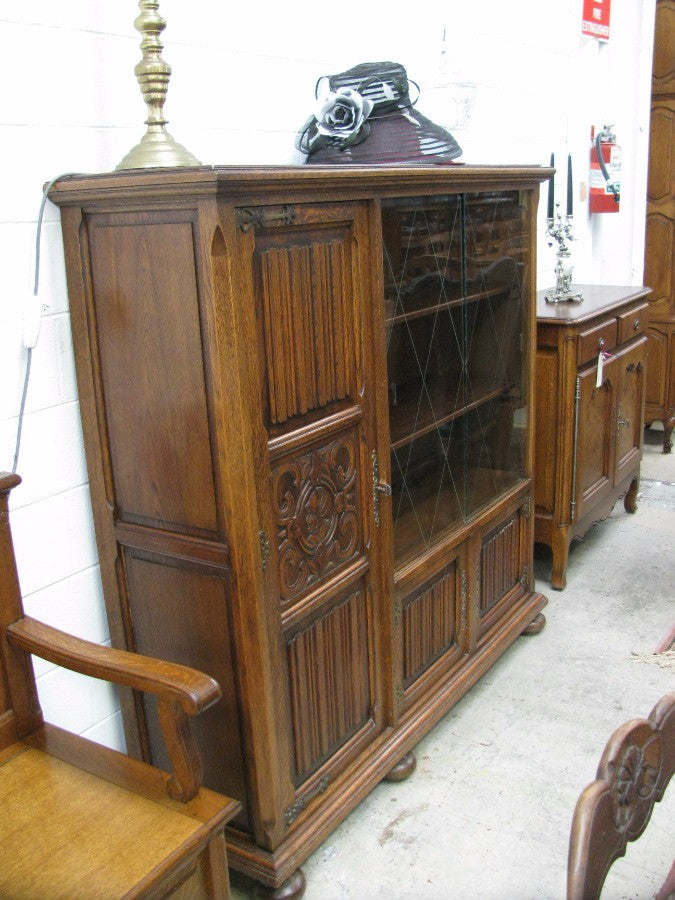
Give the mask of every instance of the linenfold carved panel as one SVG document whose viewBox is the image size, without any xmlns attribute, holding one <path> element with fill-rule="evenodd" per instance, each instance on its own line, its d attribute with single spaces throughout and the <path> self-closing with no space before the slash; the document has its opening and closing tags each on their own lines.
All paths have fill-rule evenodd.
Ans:
<svg viewBox="0 0 675 900">
<path fill-rule="evenodd" d="M 352 342 L 345 326 L 345 317 L 351 315 L 350 298 L 344 292 L 349 290 L 344 239 L 309 242 L 299 240 L 289 246 L 274 246 L 260 253 L 261 279 L 261 299 L 270 423 L 280 424 L 290 418 L 348 397 L 353 366 Z"/>
<path fill-rule="evenodd" d="M 455 643 L 456 629 L 456 565 L 453 565 L 450 571 L 413 599 L 405 606 L 403 614 L 403 645 L 404 681 L 409 682 L 419 675 L 446 650 Z"/>
<path fill-rule="evenodd" d="M 517 584 L 521 577 L 520 564 L 520 529 L 519 516 L 515 515 L 501 528 L 484 542 L 481 553 L 480 570 L 482 574 L 481 584 L 480 607 L 481 615 L 487 614 L 503 596 Z"/>
<path fill-rule="evenodd" d="M 320 763 L 353 735 L 360 726 L 366 723 L 370 715 L 370 698 L 368 652 L 368 621 L 365 592 L 361 588 L 291 639 L 287 647 L 294 742 L 296 778 L 301 781 L 315 770 Z"/>
<path fill-rule="evenodd" d="M 342 435 L 324 447 L 312 448 L 298 456 L 282 459 L 277 467 L 272 470 L 272 493 L 273 511 L 277 524 L 279 581 L 282 601 L 288 601 L 353 559 L 362 549 L 358 493 L 358 461 L 356 435 L 352 432 Z"/>
</svg>

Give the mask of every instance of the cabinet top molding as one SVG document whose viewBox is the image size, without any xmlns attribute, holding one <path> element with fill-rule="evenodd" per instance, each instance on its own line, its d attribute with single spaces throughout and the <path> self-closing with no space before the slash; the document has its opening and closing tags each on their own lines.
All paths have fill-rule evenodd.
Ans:
<svg viewBox="0 0 675 900">
<path fill-rule="evenodd" d="M 110 173 L 66 176 L 56 182 L 50 192 L 50 199 L 58 205 L 74 205 L 104 196 L 117 199 L 127 196 L 214 196 L 236 200 L 242 196 L 249 200 L 259 194 L 269 200 L 270 194 L 280 192 L 288 203 L 289 193 L 323 192 L 327 195 L 365 199 L 371 196 L 395 195 L 442 191 L 455 192 L 497 189 L 517 189 L 531 187 L 549 178 L 555 170 L 541 166 L 481 166 L 447 165 L 417 166 L 253 166 L 197 167 L 181 169 L 143 169 Z"/>
</svg>

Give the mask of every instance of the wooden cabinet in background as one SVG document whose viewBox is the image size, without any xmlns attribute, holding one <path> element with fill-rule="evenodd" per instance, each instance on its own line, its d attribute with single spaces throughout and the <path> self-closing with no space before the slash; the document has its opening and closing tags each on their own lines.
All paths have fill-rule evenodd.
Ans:
<svg viewBox="0 0 675 900">
<path fill-rule="evenodd" d="M 673 132 L 675 128 L 675 63 L 674 28 L 675 6 L 674 0 L 658 0 L 656 10 L 651 103 L 649 168 L 645 241 L 645 281 L 652 289 L 649 311 L 645 424 L 662 421 L 664 429 L 664 453 L 672 450 L 672 433 L 675 426 L 675 281 L 673 269 L 673 249 L 675 234 L 675 163 L 673 151 Z"/>
<path fill-rule="evenodd" d="M 235 868 L 289 895 L 303 891 L 298 866 L 384 776 L 402 777 L 415 766 L 409 751 L 523 631 L 540 628 L 545 599 L 532 588 L 532 513 L 535 215 L 539 183 L 551 173 L 547 168 L 434 167 L 313 167 L 170 170 L 63 179 L 50 194 L 61 209 L 79 389 L 101 568 L 113 643 L 201 668 L 219 681 L 224 698 L 196 724 L 206 784 L 241 800 L 244 810 L 227 832 L 228 858 Z M 133 697 L 123 699 L 128 746 L 148 759 L 161 760 L 156 714 Z"/>
<path fill-rule="evenodd" d="M 569 549 L 572 539 L 581 537 L 592 524 L 608 516 L 617 499 L 623 495 L 626 511 L 635 512 L 642 446 L 645 382 L 647 307 L 648 288 L 581 285 L 574 288 L 583 294 L 583 302 L 571 304 L 547 304 L 544 290 L 537 294 L 536 430 L 535 457 L 535 540 L 552 548 L 552 587 L 564 589 Z"/>
</svg>

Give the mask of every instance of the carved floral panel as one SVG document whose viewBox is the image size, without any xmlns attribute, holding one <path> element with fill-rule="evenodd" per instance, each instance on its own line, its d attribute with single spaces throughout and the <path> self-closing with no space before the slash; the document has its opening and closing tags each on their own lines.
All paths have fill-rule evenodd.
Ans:
<svg viewBox="0 0 675 900">
<path fill-rule="evenodd" d="M 355 434 L 342 435 L 323 447 L 313 448 L 297 456 L 283 459 L 272 473 L 273 509 L 277 524 L 280 593 L 283 601 L 291 600 L 303 591 L 319 582 L 360 554 L 362 546 L 358 494 L 358 460 Z"/>
</svg>

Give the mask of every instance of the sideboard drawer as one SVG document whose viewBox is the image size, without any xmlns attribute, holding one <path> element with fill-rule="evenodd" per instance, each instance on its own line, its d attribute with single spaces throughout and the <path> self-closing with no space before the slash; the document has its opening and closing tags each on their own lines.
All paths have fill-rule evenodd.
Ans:
<svg viewBox="0 0 675 900">
<path fill-rule="evenodd" d="M 647 312 L 648 304 L 644 303 L 622 314 L 618 318 L 618 343 L 621 344 L 645 332 L 646 330 L 648 317 Z"/>
<path fill-rule="evenodd" d="M 579 333 L 578 337 L 577 358 L 577 364 L 582 365 L 590 360 L 602 350 L 609 351 L 615 347 L 617 342 L 617 318 L 612 318 L 604 320 L 590 328 Z"/>
</svg>

